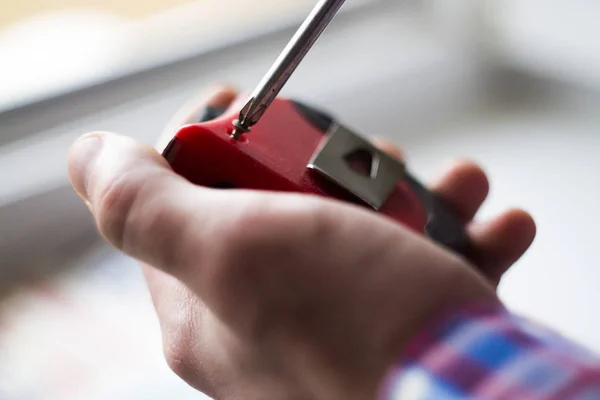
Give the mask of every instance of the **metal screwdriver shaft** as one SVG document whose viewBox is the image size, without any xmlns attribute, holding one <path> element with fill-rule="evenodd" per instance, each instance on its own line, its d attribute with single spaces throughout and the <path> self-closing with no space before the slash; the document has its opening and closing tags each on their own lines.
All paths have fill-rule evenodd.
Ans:
<svg viewBox="0 0 600 400">
<path fill-rule="evenodd" d="M 237 140 L 244 132 L 249 132 L 251 127 L 256 124 L 279 93 L 299 64 L 342 6 L 346 0 L 320 0 L 300 27 L 267 73 L 251 95 L 249 100 L 241 110 L 238 119 L 233 122 L 234 128 L 231 136 Z"/>
</svg>

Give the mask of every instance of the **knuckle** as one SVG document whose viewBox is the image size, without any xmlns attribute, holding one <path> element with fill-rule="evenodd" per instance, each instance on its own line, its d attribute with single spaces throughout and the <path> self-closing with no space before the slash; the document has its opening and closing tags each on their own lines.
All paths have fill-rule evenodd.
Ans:
<svg viewBox="0 0 600 400">
<path fill-rule="evenodd" d="M 178 300 L 176 304 L 177 308 L 172 308 L 167 317 L 163 313 L 160 324 L 162 334 L 163 356 L 169 368 L 182 379 L 200 390 L 206 389 L 202 378 L 206 373 L 206 363 L 199 361 L 205 347 L 203 336 L 204 330 L 202 319 L 204 307 L 197 297 L 186 289 L 180 288 L 175 296 Z"/>
<path fill-rule="evenodd" d="M 326 207 L 322 201 L 305 196 L 299 197 L 291 196 L 287 198 L 274 198 L 270 200 L 260 200 L 248 206 L 241 212 L 232 229 L 232 234 L 236 236 L 242 249 L 275 249 L 279 247 L 295 250 L 295 247 L 314 244 L 327 236 L 333 226 Z"/>
<path fill-rule="evenodd" d="M 144 184 L 143 180 L 131 174 L 123 174 L 110 182 L 100 189 L 94 203 L 95 214 L 97 215 L 97 221 L 100 232 L 108 241 L 119 249 L 123 249 L 125 233 L 128 219 L 134 207 L 140 188 L 139 186 Z"/>
<path fill-rule="evenodd" d="M 236 268 L 241 267 L 245 269 L 249 266 L 268 270 L 274 267 L 280 268 L 283 260 L 287 265 L 291 261 L 304 259 L 316 250 L 316 247 L 325 245 L 333 235 L 333 225 L 322 204 L 318 201 L 303 199 L 295 204 L 282 204 L 280 197 L 271 199 L 261 199 L 247 204 L 230 222 L 226 228 L 228 240 L 227 247 L 223 259 L 225 268 Z M 313 251 L 307 252 L 308 248 Z"/>
<path fill-rule="evenodd" d="M 266 335 L 272 331 L 273 324 L 291 314 L 308 300 L 301 295 L 310 291 L 300 289 L 314 281 L 316 268 L 310 268 L 318 265 L 321 246 L 326 247 L 335 235 L 335 227 L 327 213 L 327 208 L 318 201 L 302 198 L 294 204 L 282 204 L 281 198 L 265 199 L 263 198 L 241 210 L 225 229 L 228 240 L 219 253 L 213 276 L 213 290 L 221 294 L 221 303 L 225 305 L 227 312 L 235 313 L 240 319 L 247 334 L 257 340 L 264 340 Z"/>
<path fill-rule="evenodd" d="M 178 376 L 186 382 L 193 382 L 197 380 L 199 372 L 195 360 L 193 351 L 191 348 L 192 344 L 186 328 L 180 327 L 177 330 L 166 335 L 163 346 L 163 352 L 165 360 L 169 368 Z"/>
<path fill-rule="evenodd" d="M 183 223 L 169 205 L 172 201 L 168 198 L 170 191 L 166 188 L 156 188 L 162 184 L 160 179 L 150 179 L 144 174 L 131 172 L 121 175 L 99 191 L 94 206 L 99 231 L 113 246 L 135 257 L 139 256 L 150 257 L 153 264 L 168 268 L 179 265 L 180 257 L 177 244 L 185 231 Z"/>
</svg>

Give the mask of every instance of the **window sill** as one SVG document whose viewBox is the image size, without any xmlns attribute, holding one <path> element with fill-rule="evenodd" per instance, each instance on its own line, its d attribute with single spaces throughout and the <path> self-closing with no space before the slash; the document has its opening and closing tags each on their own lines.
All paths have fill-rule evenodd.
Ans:
<svg viewBox="0 0 600 400">
<path fill-rule="evenodd" d="M 186 59 L 196 57 L 299 24 L 315 4 L 314 0 L 296 0 L 292 1 L 268 0 L 255 1 L 243 0 L 203 0 L 176 7 L 168 11 L 142 19 L 129 21 L 111 15 L 77 12 L 44 16 L 27 21 L 6 32 L 0 32 L 0 52 L 4 61 L 0 65 L 0 113 L 45 100 Z M 343 13 L 381 2 L 381 0 L 354 0 L 346 3 L 339 13 Z"/>
</svg>

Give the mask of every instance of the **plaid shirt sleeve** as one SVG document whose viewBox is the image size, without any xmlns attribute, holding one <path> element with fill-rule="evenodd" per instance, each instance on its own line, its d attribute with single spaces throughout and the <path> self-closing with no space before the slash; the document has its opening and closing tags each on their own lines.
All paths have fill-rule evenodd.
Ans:
<svg viewBox="0 0 600 400">
<path fill-rule="evenodd" d="M 501 306 L 488 306 L 468 309 L 446 315 L 435 321 L 412 341 L 400 357 L 398 364 L 391 372 L 382 386 L 381 400 L 521 400 L 600 400 L 600 359 L 557 335 L 529 321 L 513 315 Z"/>
</svg>

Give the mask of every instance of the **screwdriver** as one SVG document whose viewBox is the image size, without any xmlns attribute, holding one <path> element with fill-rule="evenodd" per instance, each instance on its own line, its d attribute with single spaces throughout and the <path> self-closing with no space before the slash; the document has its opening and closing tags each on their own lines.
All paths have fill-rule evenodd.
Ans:
<svg viewBox="0 0 600 400">
<path fill-rule="evenodd" d="M 252 93 L 250 98 L 241 110 L 237 119 L 233 121 L 234 128 L 230 136 L 237 140 L 244 133 L 250 132 L 250 128 L 257 123 L 279 93 L 310 49 L 343 5 L 346 0 L 320 0 L 300 27 L 269 70 Z"/>
</svg>

